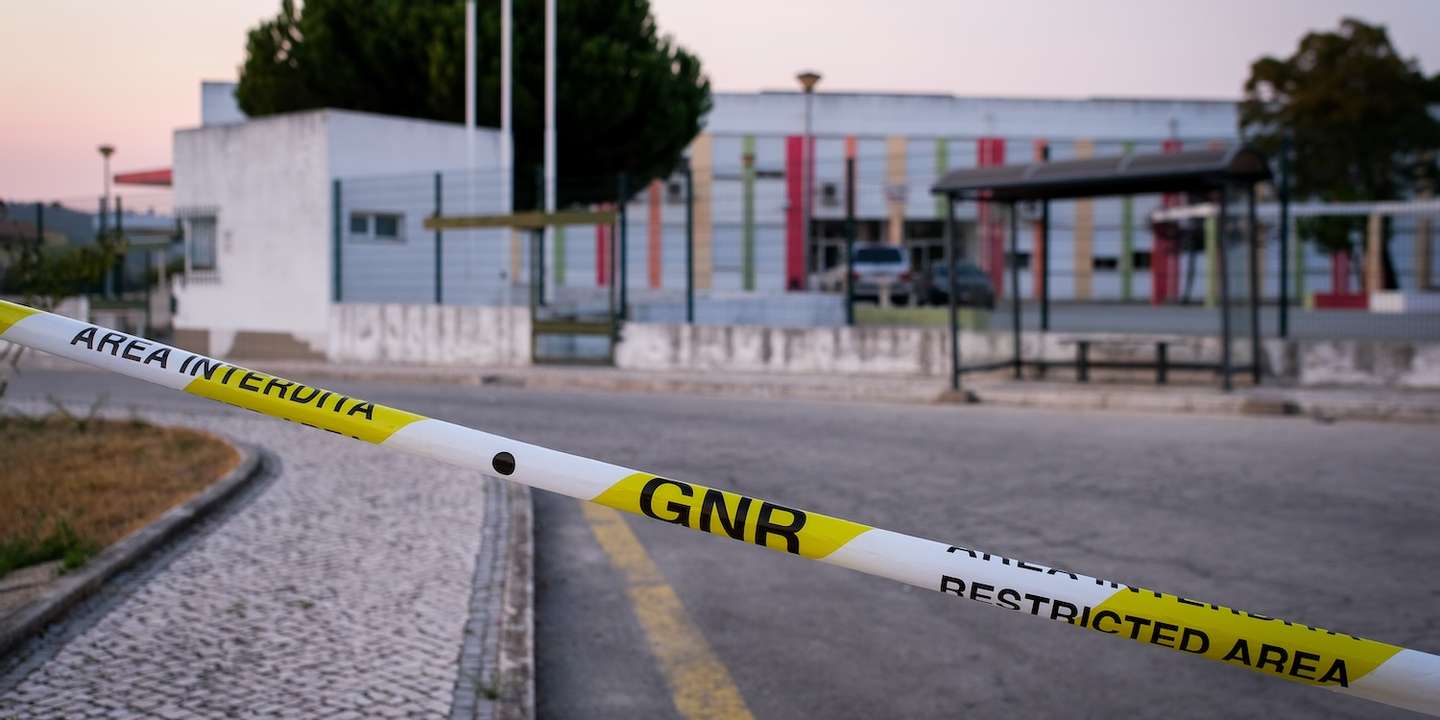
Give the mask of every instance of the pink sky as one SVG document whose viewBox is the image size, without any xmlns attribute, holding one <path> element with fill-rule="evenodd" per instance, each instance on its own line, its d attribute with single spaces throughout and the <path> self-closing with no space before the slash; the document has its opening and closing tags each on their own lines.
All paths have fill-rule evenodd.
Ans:
<svg viewBox="0 0 1440 720">
<path fill-rule="evenodd" d="M 1440 72 L 1440 2 L 1433 0 L 1091 0 L 1085 1 L 995 0 L 651 0 L 660 28 L 700 56 L 717 90 L 791 88 L 794 71 L 811 66 L 824 74 L 821 90 L 888 90 L 1019 96 L 1097 96 L 1238 97 L 1250 61 L 1262 54 L 1288 54 L 1305 30 L 1333 27 L 1344 14 L 1386 24 L 1402 54 L 1418 57 L 1426 73 Z M 129 0 L 125 2 L 50 0 L 7 7 L 0 29 L 0 199 L 92 198 L 100 192 L 101 174 L 96 146 L 107 141 L 117 146 L 113 169 L 120 171 L 168 166 L 172 129 L 198 124 L 201 79 L 233 80 L 242 58 L 245 30 L 277 10 L 279 0 Z"/>
</svg>

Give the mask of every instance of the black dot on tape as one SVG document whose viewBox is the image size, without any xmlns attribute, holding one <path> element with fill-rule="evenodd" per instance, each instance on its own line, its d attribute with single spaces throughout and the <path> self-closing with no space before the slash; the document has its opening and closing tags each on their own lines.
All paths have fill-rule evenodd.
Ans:
<svg viewBox="0 0 1440 720">
<path fill-rule="evenodd" d="M 492 466 L 497 473 L 507 476 L 514 472 L 516 464 L 513 455 L 508 452 L 500 452 L 495 455 L 492 461 Z"/>
</svg>

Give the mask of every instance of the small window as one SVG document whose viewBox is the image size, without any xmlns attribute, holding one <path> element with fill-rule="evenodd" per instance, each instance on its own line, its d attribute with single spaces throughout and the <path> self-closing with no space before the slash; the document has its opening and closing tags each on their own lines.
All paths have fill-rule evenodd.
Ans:
<svg viewBox="0 0 1440 720">
<path fill-rule="evenodd" d="M 1152 253 L 1149 251 L 1134 251 L 1132 254 L 1132 267 L 1137 270 L 1143 270 L 1150 269 L 1152 264 Z"/>
<path fill-rule="evenodd" d="M 189 219 L 189 245 L 191 268 L 195 270 L 215 270 L 217 265 L 216 248 L 217 222 L 215 216 L 197 216 Z"/>
<path fill-rule="evenodd" d="M 372 240 L 390 242 L 400 242 L 404 241 L 403 232 L 403 215 L 396 213 L 358 212 L 352 212 L 350 216 L 349 228 L 351 240 Z"/>
<path fill-rule="evenodd" d="M 374 216 L 374 222 L 375 228 L 374 232 L 377 239 L 388 240 L 397 240 L 399 237 L 399 216 L 391 214 L 378 214 Z"/>
<path fill-rule="evenodd" d="M 1006 253 L 1007 267 L 1024 270 L 1029 268 L 1031 255 L 1029 252 L 1012 253 L 1008 252 Z"/>
<path fill-rule="evenodd" d="M 673 180 L 666 183 L 666 204 L 682 204 L 685 199 L 683 183 L 677 180 Z"/>
<path fill-rule="evenodd" d="M 821 187 L 821 205 L 827 207 L 835 207 L 839 205 L 839 193 L 837 184 L 833 182 L 824 182 Z"/>
<path fill-rule="evenodd" d="M 1113 256 L 1097 256 L 1092 258 L 1092 268 L 1097 271 L 1114 271 L 1118 269 L 1118 258 Z"/>
</svg>

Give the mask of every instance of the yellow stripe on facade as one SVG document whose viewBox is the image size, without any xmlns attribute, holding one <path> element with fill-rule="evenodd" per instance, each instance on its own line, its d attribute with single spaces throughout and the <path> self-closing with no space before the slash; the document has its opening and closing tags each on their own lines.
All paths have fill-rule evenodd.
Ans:
<svg viewBox="0 0 1440 720">
<path fill-rule="evenodd" d="M 40 311 L 20 305 L 0 300 L 0 334 L 2 334 L 16 323 L 25 318 L 35 314 Z"/>
<path fill-rule="evenodd" d="M 1074 241 L 1074 299 L 1085 300 L 1092 296 L 1093 286 L 1094 201 L 1090 199 L 1080 199 L 1075 202 L 1073 235 Z M 1076 140 L 1074 145 L 1075 157 L 1080 159 L 1093 157 L 1095 149 L 1094 140 Z"/>
<path fill-rule="evenodd" d="M 713 136 L 707 133 L 699 135 L 691 145 L 692 187 L 687 190 L 693 195 L 693 231 L 694 237 L 693 276 L 694 288 L 698 290 L 708 290 L 712 288 L 714 267 L 713 230 Z"/>
<path fill-rule="evenodd" d="M 583 511 L 595 536 L 614 566 L 624 576 L 626 592 L 663 676 L 670 688 L 675 707 L 681 716 L 694 720 L 743 720 L 753 717 L 727 669 L 715 655 L 702 634 L 690 619 L 680 599 L 618 512 L 609 508 L 583 503 Z"/>
</svg>

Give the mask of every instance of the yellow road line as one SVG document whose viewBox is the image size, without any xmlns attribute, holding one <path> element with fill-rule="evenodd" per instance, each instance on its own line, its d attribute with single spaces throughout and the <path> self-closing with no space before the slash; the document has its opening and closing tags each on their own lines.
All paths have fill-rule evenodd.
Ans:
<svg viewBox="0 0 1440 720">
<path fill-rule="evenodd" d="M 620 514 L 611 508 L 585 503 L 582 507 L 590 527 L 612 563 L 625 577 L 627 594 L 643 629 L 649 646 L 671 690 L 673 702 L 681 715 L 692 720 L 743 720 L 753 718 L 728 671 L 715 655 L 699 630 L 691 621 L 681 601 Z"/>
</svg>

